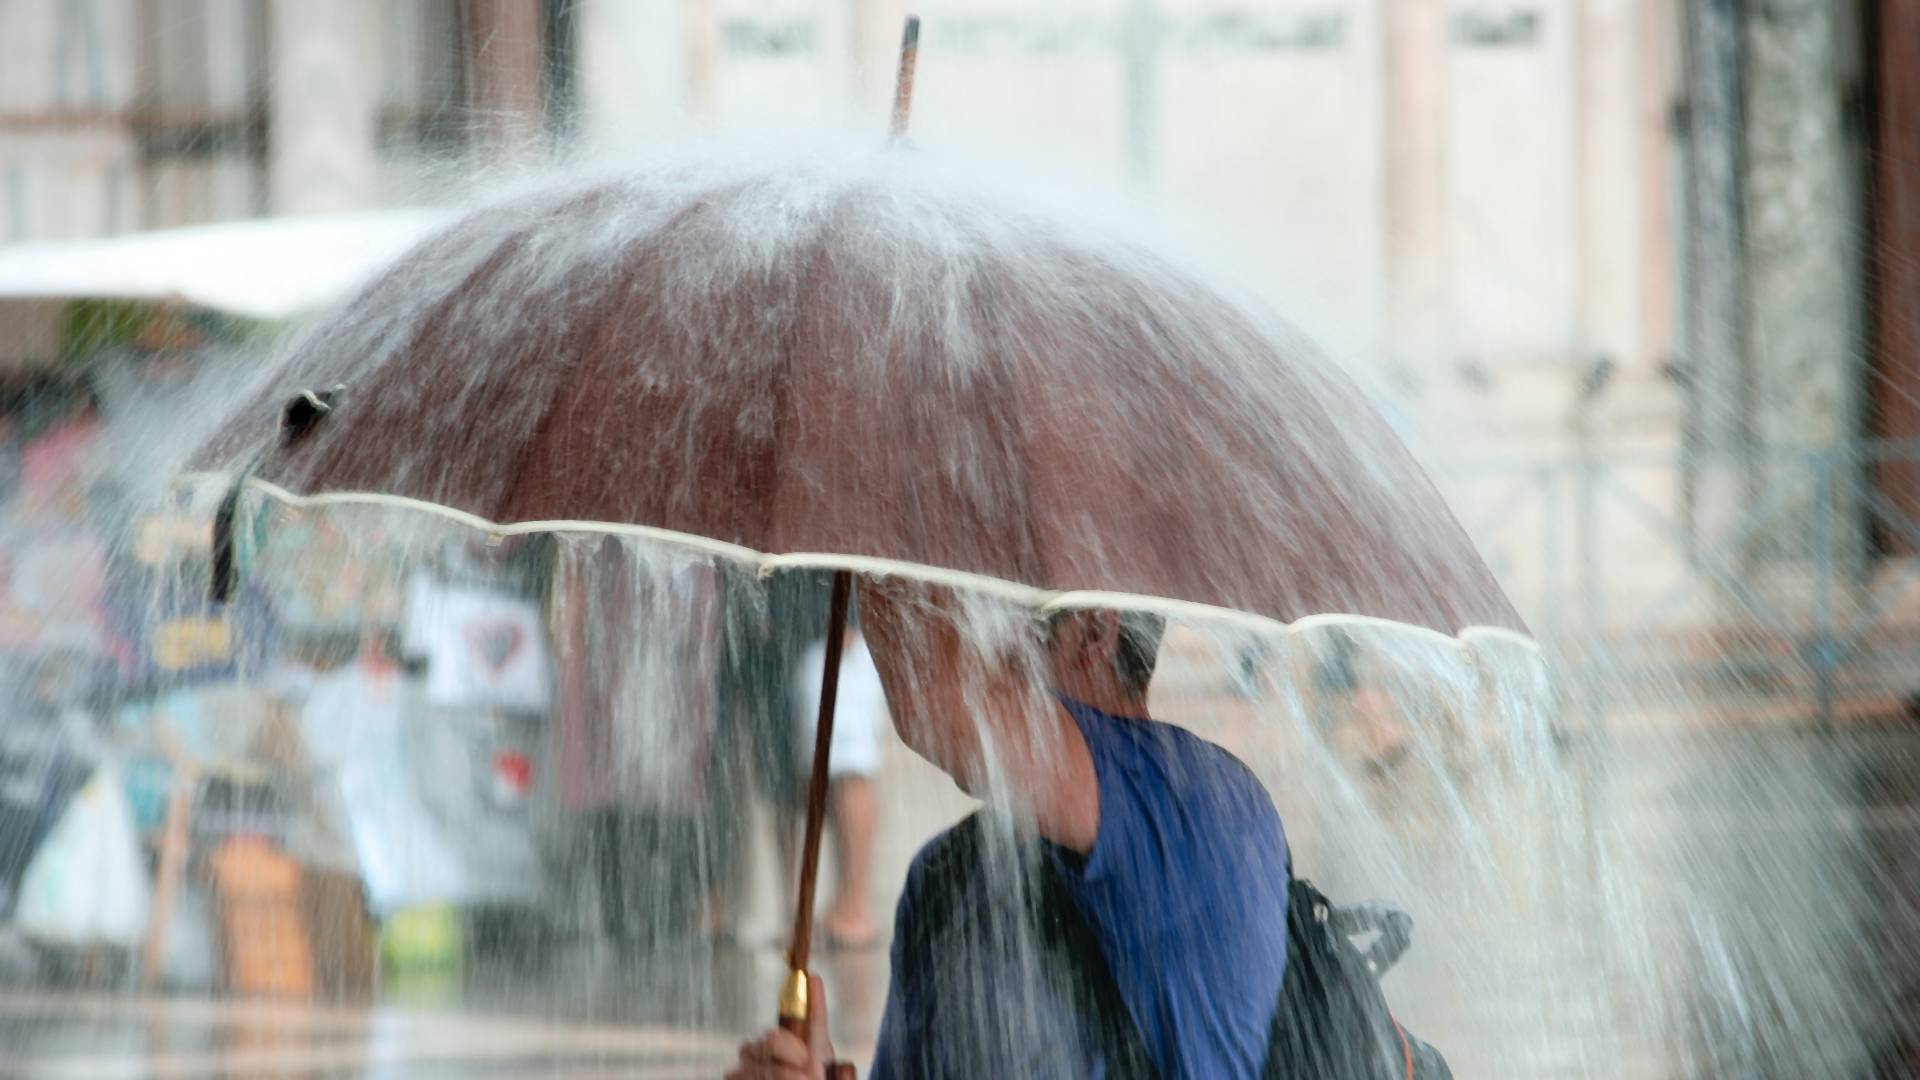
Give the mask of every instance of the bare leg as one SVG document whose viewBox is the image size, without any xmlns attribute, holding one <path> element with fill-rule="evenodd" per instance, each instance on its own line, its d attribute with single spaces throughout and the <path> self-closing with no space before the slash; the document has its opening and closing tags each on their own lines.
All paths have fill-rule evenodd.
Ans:
<svg viewBox="0 0 1920 1080">
<path fill-rule="evenodd" d="M 796 903 L 796 893 L 803 826 L 803 808 L 778 804 L 773 815 L 778 866 L 777 878 L 782 892 L 780 911 L 791 913 Z"/>
<path fill-rule="evenodd" d="M 622 871 L 622 857 L 623 825 L 616 811 L 602 811 L 595 815 L 591 828 L 594 861 L 598 879 L 601 921 L 605 941 L 617 947 L 624 947 L 632 933 L 627 920 L 626 878 Z"/>
<path fill-rule="evenodd" d="M 824 928 L 828 937 L 836 942 L 851 945 L 864 945 L 875 939 L 876 931 L 870 908 L 871 880 L 876 810 L 873 784 L 868 776 L 849 775 L 833 780 L 830 791 L 830 818 L 836 830 L 838 880 L 833 907 L 827 915 Z"/>
<path fill-rule="evenodd" d="M 706 933 L 717 938 L 730 937 L 737 932 L 735 907 L 746 860 L 744 856 L 750 834 L 749 763 L 743 733 L 749 731 L 746 707 L 736 707 L 723 725 L 710 768 L 711 783 L 703 832 L 710 879 L 704 919 Z"/>
<path fill-rule="evenodd" d="M 798 804 L 777 804 L 773 818 L 778 866 L 777 881 L 781 891 L 778 909 L 781 913 L 781 932 L 783 942 L 791 930 L 791 922 L 796 905 L 800 860 L 803 843 L 805 808 Z M 815 911 L 812 915 L 817 932 L 820 924 L 818 913 L 819 898 L 816 892 Z M 834 820 L 831 787 L 828 805 L 828 824 Z"/>
</svg>

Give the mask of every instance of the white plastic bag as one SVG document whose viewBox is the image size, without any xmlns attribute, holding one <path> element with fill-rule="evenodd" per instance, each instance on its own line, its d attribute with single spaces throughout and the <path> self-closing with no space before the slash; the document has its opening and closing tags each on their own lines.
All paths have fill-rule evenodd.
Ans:
<svg viewBox="0 0 1920 1080">
<path fill-rule="evenodd" d="M 410 906 L 467 902 L 477 899 L 470 874 L 421 793 L 414 766 L 417 756 L 407 726 L 418 722 L 414 689 L 402 674 L 353 664 L 316 679 L 301 715 L 302 731 L 315 764 L 331 771 L 371 910 L 380 917 Z"/>
<path fill-rule="evenodd" d="M 132 949 L 143 940 L 150 908 L 150 887 L 141 858 L 133 821 L 118 767 L 103 763 L 75 797 L 30 862 L 23 878 L 15 919 L 23 934 L 42 944 L 76 947 L 103 945 Z"/>
</svg>

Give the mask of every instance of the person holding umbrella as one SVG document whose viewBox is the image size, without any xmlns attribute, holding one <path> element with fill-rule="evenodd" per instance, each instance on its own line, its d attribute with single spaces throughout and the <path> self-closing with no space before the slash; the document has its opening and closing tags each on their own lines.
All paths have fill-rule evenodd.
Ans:
<svg viewBox="0 0 1920 1080">
<path fill-rule="evenodd" d="M 975 818 L 934 839 L 916 858 L 898 910 L 893 947 L 893 976 L 872 1073 L 875 1077 L 1006 1074 L 1045 1061 L 1067 1075 L 1131 1075 L 1144 1064 L 1113 1059 L 1142 1053 L 1161 1076 L 1258 1075 L 1286 965 L 1287 842 L 1280 817 L 1255 776 L 1225 750 L 1149 717 L 1146 699 L 1164 623 L 1156 616 L 1100 610 L 1061 612 L 1036 625 L 1031 643 L 997 662 L 974 649 L 958 627 L 952 594 L 901 586 L 869 586 L 859 598 L 878 667 L 902 741 L 951 776 L 962 789 L 1008 809 L 1016 835 L 1036 843 L 1043 873 L 1084 919 L 1089 935 L 1060 946 L 1083 951 L 1068 966 L 1105 965 L 1138 1037 L 1109 1031 L 1111 1003 L 1073 999 L 1072 990 L 1028 996 L 979 994 L 976 987 L 1024 980 L 1029 962 L 1006 934 L 956 935 L 961 923 L 977 926 L 993 902 L 979 873 L 962 874 L 954 856 Z M 736 1078 L 816 1077 L 834 1054 L 818 1021 L 807 1040 L 778 1028 L 743 1046 Z M 1036 1038 L 1023 1048 L 993 1034 L 1025 1030 Z"/>
<path fill-rule="evenodd" d="M 1495 659 L 1534 671 L 1540 650 L 1430 480 L 1352 379 L 1279 321 L 1148 248 L 961 184 L 935 165 L 898 154 L 657 169 L 527 196 L 454 225 L 276 362 L 190 459 L 226 487 L 212 524 L 211 597 L 231 598 L 246 555 L 240 543 L 260 498 L 301 506 L 365 505 L 444 516 L 498 538 L 561 532 L 703 566 L 748 591 L 792 571 L 830 572 L 833 589 L 789 966 L 778 1013 L 807 1055 L 824 1052 L 817 988 L 806 973 L 840 653 L 853 576 L 894 724 L 909 744 L 997 808 L 922 858 L 923 905 L 910 901 L 906 938 L 936 938 L 942 909 L 978 947 L 955 952 L 965 969 L 917 979 L 909 966 L 931 950 L 900 940 L 898 1016 L 929 1008 L 914 986 L 939 991 L 939 1021 L 923 1033 L 936 1052 L 969 1053 L 970 1017 L 994 1015 L 996 994 L 1019 996 L 997 1015 L 1021 1023 L 991 1046 L 1047 1030 L 1049 988 L 985 973 L 1000 958 L 960 873 L 931 874 L 983 837 L 994 867 L 1024 865 L 1077 946 L 1055 953 L 1104 963 L 1122 1006 L 1053 1011 L 1131 1020 L 1139 1042 L 1168 1075 L 1233 1075 L 1259 1058 L 1252 1003 L 1297 955 L 1283 831 L 1249 774 L 1223 752 L 1143 716 L 1156 632 L 1133 611 L 1156 610 L 1276 639 L 1337 621 L 1389 628 L 1460 678 Z M 974 598 L 1026 616 L 1004 655 L 976 647 Z M 1116 1059 L 1084 1033 L 1043 1047 L 1085 1062 Z M 788 1040 L 765 1039 L 743 1069 L 779 1069 Z"/>
</svg>

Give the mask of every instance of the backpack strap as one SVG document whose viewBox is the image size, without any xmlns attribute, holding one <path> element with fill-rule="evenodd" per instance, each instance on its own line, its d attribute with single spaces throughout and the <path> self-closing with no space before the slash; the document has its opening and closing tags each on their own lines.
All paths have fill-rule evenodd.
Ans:
<svg viewBox="0 0 1920 1080">
<path fill-rule="evenodd" d="M 1308 880 L 1289 877 L 1288 956 L 1281 994 L 1270 1030 L 1269 1056 L 1263 1075 L 1269 1080 L 1306 1076 L 1343 1080 L 1397 1080 L 1448 1075 L 1437 1054 L 1404 1031 L 1386 1003 L 1377 978 L 1410 944 L 1411 918 L 1381 907 L 1338 908 Z M 1363 954 L 1352 942 L 1350 934 L 1377 932 L 1382 939 Z"/>
<path fill-rule="evenodd" d="M 924 955 L 945 932 L 956 916 L 960 895 L 959 883 L 981 872 L 981 824 L 976 811 L 938 837 L 928 851 L 911 900 L 915 917 L 911 928 L 910 952 Z"/>
<path fill-rule="evenodd" d="M 1095 935 L 1059 877 L 1059 872 L 1050 859 L 1043 859 L 1038 878 L 1038 913 L 1044 942 L 1073 976 L 1073 986 L 1063 989 L 1085 1011 L 1084 1019 L 1106 1062 L 1106 1076 L 1119 1080 L 1159 1080 L 1160 1075 Z"/>
<path fill-rule="evenodd" d="M 1160 1075 L 1094 935 L 1051 863 L 1035 845 L 1022 854 L 1032 856 L 1037 868 L 1032 888 L 1027 891 L 1025 921 L 1040 945 L 1041 977 L 1051 982 L 1056 993 L 1080 1011 L 1086 1028 L 1106 1063 L 1106 1075 L 1114 1080 L 1159 1080 Z M 916 913 L 912 949 L 932 950 L 957 916 L 961 883 L 985 872 L 985 825 L 977 811 L 948 831 L 927 854 L 913 904 Z"/>
</svg>

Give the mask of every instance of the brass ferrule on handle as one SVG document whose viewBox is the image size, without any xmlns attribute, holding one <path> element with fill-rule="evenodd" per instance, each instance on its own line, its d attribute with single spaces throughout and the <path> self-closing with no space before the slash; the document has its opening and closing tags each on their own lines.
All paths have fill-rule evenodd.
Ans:
<svg viewBox="0 0 1920 1080">
<path fill-rule="evenodd" d="M 779 1001 L 779 1027 L 805 1040 L 810 1036 L 810 1007 L 809 974 L 803 969 L 791 967 L 783 984 Z M 824 1068 L 827 1080 L 857 1080 L 857 1073 L 853 1063 L 838 1060 L 825 1063 Z"/>
<path fill-rule="evenodd" d="M 809 977 L 805 969 L 791 968 L 783 984 L 778 1003 L 779 1016 L 785 1027 L 788 1022 L 797 1022 L 804 1025 L 809 1017 Z"/>
</svg>

